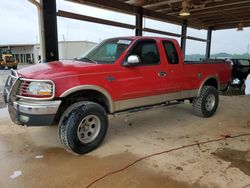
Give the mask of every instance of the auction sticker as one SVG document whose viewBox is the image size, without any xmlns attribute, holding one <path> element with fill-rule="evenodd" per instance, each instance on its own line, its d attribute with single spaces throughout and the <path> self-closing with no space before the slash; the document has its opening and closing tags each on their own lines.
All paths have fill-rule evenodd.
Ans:
<svg viewBox="0 0 250 188">
<path fill-rule="evenodd" d="M 131 40 L 120 40 L 116 43 L 119 44 L 124 44 L 129 45 L 131 42 Z"/>
</svg>

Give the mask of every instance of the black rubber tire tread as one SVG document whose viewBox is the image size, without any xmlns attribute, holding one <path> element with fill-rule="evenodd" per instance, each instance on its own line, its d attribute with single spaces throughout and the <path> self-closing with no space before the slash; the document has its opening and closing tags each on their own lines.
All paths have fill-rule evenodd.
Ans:
<svg viewBox="0 0 250 188">
<path fill-rule="evenodd" d="M 60 119 L 58 129 L 58 134 L 59 138 L 67 151 L 77 155 L 87 153 L 95 149 L 101 144 L 105 137 L 108 127 L 108 119 L 107 114 L 103 107 L 96 103 L 87 101 L 80 101 L 82 102 L 77 102 L 70 106 L 63 114 Z M 77 134 L 77 130 L 78 126 L 82 119 L 88 115 L 97 115 L 101 122 L 101 128 L 100 132 L 96 138 L 91 143 L 85 144 L 84 144 L 78 139 Z"/>
<path fill-rule="evenodd" d="M 219 98 L 218 91 L 217 89 L 211 86 L 204 86 L 201 91 L 200 96 L 194 99 L 192 104 L 192 108 L 195 115 L 202 117 L 206 117 L 206 118 L 210 117 L 214 115 L 218 107 L 219 102 Z M 205 106 L 205 102 L 207 97 L 209 94 L 214 94 L 215 98 L 215 103 L 214 107 L 211 111 L 207 111 Z"/>
</svg>

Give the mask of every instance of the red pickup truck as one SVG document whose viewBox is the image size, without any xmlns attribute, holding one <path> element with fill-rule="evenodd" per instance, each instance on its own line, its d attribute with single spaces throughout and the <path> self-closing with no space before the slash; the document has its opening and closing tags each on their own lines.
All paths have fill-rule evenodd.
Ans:
<svg viewBox="0 0 250 188">
<path fill-rule="evenodd" d="M 188 99 L 192 104 L 194 113 L 203 117 L 211 117 L 216 111 L 219 102 L 218 91 L 225 89 L 230 82 L 231 78 L 231 70 L 230 63 L 222 60 L 214 61 L 188 62 L 184 62 L 182 52 L 176 40 L 166 38 L 148 37 L 123 37 L 109 39 L 104 41 L 83 57 L 72 61 L 61 61 L 39 64 L 22 69 L 16 73 L 13 69 L 5 85 L 4 94 L 12 121 L 19 125 L 36 126 L 58 124 L 59 136 L 63 144 L 68 151 L 79 154 L 83 154 L 91 151 L 99 146 L 103 140 L 106 134 L 108 126 L 108 114 L 116 114 L 147 109 L 152 106 L 160 105 L 158 106 L 170 105 L 174 102 L 180 102 Z"/>
</svg>

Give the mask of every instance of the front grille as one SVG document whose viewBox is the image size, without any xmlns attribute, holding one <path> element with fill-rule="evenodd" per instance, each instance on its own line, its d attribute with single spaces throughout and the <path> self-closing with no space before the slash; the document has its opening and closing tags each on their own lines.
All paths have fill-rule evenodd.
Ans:
<svg viewBox="0 0 250 188">
<path fill-rule="evenodd" d="M 30 83 L 30 81 L 22 80 L 20 86 L 19 90 L 19 94 L 20 96 L 24 96 L 28 95 L 27 91 Z"/>
<path fill-rule="evenodd" d="M 6 62 L 14 62 L 14 58 L 12 57 L 6 57 Z"/>
<path fill-rule="evenodd" d="M 4 88 L 4 92 L 3 94 L 5 103 L 7 103 L 8 102 L 10 93 L 13 86 L 17 80 L 18 79 L 18 75 L 16 71 L 12 70 L 11 71 L 10 76 L 7 78 L 6 83 Z"/>
</svg>

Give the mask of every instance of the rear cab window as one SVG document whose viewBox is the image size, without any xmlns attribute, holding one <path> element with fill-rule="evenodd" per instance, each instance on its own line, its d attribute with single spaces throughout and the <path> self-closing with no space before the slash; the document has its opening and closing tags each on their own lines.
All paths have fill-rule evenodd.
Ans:
<svg viewBox="0 0 250 188">
<path fill-rule="evenodd" d="M 164 47 L 164 48 L 167 59 L 169 64 L 179 64 L 179 58 L 178 53 L 173 42 L 169 41 L 164 41 L 162 42 Z"/>
</svg>

